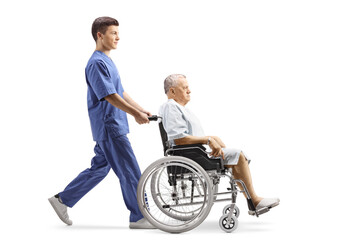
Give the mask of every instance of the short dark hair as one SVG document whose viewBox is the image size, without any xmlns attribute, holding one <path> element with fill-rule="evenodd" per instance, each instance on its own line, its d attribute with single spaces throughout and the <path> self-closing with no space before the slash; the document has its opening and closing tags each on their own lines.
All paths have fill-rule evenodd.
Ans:
<svg viewBox="0 0 360 240">
<path fill-rule="evenodd" d="M 97 33 L 99 32 L 103 34 L 105 34 L 106 31 L 108 27 L 113 25 L 118 26 L 119 26 L 119 24 L 117 20 L 113 18 L 109 17 L 100 17 L 95 19 L 92 25 L 92 35 L 96 43 L 97 39 Z"/>
</svg>

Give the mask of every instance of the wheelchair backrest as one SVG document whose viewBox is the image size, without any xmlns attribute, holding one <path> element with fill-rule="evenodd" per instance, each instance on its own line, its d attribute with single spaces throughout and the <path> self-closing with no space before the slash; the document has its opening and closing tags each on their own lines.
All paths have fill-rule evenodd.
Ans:
<svg viewBox="0 0 360 240">
<path fill-rule="evenodd" d="M 159 127 L 162 141 L 164 153 L 165 156 L 166 151 L 170 148 L 170 144 L 168 140 L 167 134 L 165 130 L 162 122 L 159 122 Z"/>
</svg>

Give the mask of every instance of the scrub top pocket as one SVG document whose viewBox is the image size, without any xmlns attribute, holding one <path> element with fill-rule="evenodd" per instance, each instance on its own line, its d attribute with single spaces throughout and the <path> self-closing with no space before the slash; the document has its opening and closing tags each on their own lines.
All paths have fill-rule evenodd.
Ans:
<svg viewBox="0 0 360 240">
<path fill-rule="evenodd" d="M 124 135 L 128 134 L 129 132 L 127 121 L 127 115 L 122 113 L 121 114 L 122 110 L 116 110 L 116 111 L 112 113 L 107 115 L 104 120 L 106 132 L 108 133 L 111 138 L 115 138 Z"/>
</svg>

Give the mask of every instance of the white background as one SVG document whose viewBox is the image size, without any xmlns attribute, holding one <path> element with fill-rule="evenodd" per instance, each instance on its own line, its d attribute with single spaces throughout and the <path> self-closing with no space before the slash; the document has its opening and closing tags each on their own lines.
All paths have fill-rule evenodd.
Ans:
<svg viewBox="0 0 360 240">
<path fill-rule="evenodd" d="M 1 239 L 39 238 L 45 239 L 124 239 L 142 237 L 149 239 L 165 238 L 216 239 L 232 237 L 246 239 L 302 239 L 306 237 L 330 237 L 358 239 L 357 223 L 359 219 L 359 171 L 360 115 L 359 111 L 360 17 L 360 5 L 358 1 L 313 0 L 291 1 L 197 1 L 135 1 L 23 1 L 0 2 L 1 43 L 0 86 L 1 122 L 0 127 L 1 191 Z M 256 219 L 248 215 L 245 200 L 240 196 L 238 205 L 242 212 L 237 231 L 226 236 L 217 225 L 224 203 L 215 204 L 208 218 L 197 228 L 187 233 L 172 235 L 156 230 L 128 230 L 129 213 L 124 204 L 118 180 L 113 172 L 69 211 L 74 226 L 67 227 L 59 220 L 46 199 L 61 190 L 79 173 L 90 165 L 94 147 L 87 113 L 84 68 L 95 47 L 90 30 L 93 19 L 100 16 L 112 16 L 120 21 L 120 45 L 111 55 L 119 70 L 125 90 L 143 107 L 155 114 L 166 98 L 163 92 L 163 81 L 170 73 L 182 73 L 186 75 L 192 91 L 192 100 L 188 105 L 201 121 L 207 134 L 220 136 L 227 146 L 241 148 L 253 161 L 250 165 L 256 191 L 260 196 L 281 198 L 281 205 Z M 129 137 L 142 171 L 152 162 L 163 155 L 157 124 L 139 125 L 129 115 L 130 131 Z"/>
</svg>

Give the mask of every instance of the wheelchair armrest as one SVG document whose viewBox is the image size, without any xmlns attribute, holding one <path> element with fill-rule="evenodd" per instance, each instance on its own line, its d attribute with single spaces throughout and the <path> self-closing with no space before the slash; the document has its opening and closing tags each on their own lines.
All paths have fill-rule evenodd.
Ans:
<svg viewBox="0 0 360 240">
<path fill-rule="evenodd" d="M 199 148 L 203 150 L 204 151 L 207 149 L 201 144 L 187 144 L 185 145 L 176 145 L 171 148 L 176 149 L 180 149 L 195 148 Z"/>
<path fill-rule="evenodd" d="M 224 169 L 224 163 L 222 158 L 220 157 L 209 157 L 207 152 L 205 150 L 207 149 L 201 144 L 189 144 L 187 145 L 180 145 L 174 146 L 166 151 L 166 155 L 174 155 L 183 156 L 192 159 L 197 162 L 206 170 L 213 170 L 215 167 L 217 171 Z"/>
</svg>

